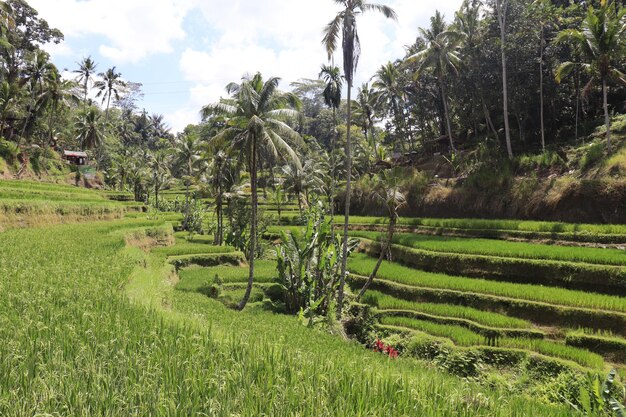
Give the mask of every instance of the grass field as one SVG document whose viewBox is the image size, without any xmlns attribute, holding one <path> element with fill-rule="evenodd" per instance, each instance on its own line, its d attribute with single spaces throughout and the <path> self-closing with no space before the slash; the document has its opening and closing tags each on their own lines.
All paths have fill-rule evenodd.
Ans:
<svg viewBox="0 0 626 417">
<path fill-rule="evenodd" d="M 577 307 L 626 312 L 626 297 L 615 296 L 578 291 L 554 287 L 550 287 L 526 284 L 520 284 L 472 278 L 465 278 L 421 271 L 384 260 L 378 273 L 378 277 L 404 284 L 421 287 L 453 290 L 494 295 L 498 296 Z M 361 275 L 369 275 L 374 266 L 376 260 L 363 254 L 354 254 L 350 260 L 350 272 Z"/>
<path fill-rule="evenodd" d="M 603 235 L 615 235 L 626 236 L 626 225 L 588 224 L 579 224 L 555 222 L 510 220 L 490 219 L 446 219 L 424 218 L 400 218 L 397 225 L 406 226 L 424 226 L 434 228 L 481 230 L 515 231 L 528 232 L 578 234 Z M 351 224 L 376 225 L 380 225 L 387 224 L 388 219 L 383 218 L 356 216 L 351 216 Z"/>
<path fill-rule="evenodd" d="M 424 303 L 414 302 L 398 299 L 389 295 L 376 291 L 370 290 L 364 296 L 363 301 L 383 310 L 411 310 L 443 317 L 451 317 L 465 319 L 487 326 L 498 328 L 517 328 L 522 329 L 531 327 L 531 324 L 527 321 L 495 313 L 483 311 L 467 307 L 446 304 Z"/>
<path fill-rule="evenodd" d="M 513 396 L 501 401 L 506 392 L 496 392 L 429 370 L 410 360 L 392 361 L 335 337 L 307 330 L 292 318 L 254 310 L 238 314 L 199 294 L 173 291 L 162 272 L 166 265 L 158 262 L 162 255 L 140 262 L 142 251 L 124 249 L 123 236 L 115 230 L 147 226 L 145 221 L 130 221 L 7 231 L 0 240 L 0 366 L 0 415 L 14 416 L 53 415 L 216 415 L 329 416 L 345 415 L 444 416 L 572 416 L 569 409 L 542 405 L 531 399 Z M 137 303 L 129 301 L 123 289 L 131 273 L 133 277 L 128 287 Z M 154 303 L 142 305 L 149 298 Z"/>
<path fill-rule="evenodd" d="M 539 303 L 557 308 L 576 308 L 605 315 L 626 313 L 626 297 L 547 286 L 463 277 L 422 271 L 384 260 L 377 278 L 410 293 L 414 289 L 432 292 L 433 296 L 406 297 L 383 285 L 367 292 L 362 301 L 372 306 L 379 327 L 392 341 L 410 337 L 429 354 L 391 360 L 338 337 L 304 327 L 296 318 L 270 312 L 280 310 L 280 305 L 269 299 L 278 272 L 270 250 L 256 264 L 255 284 L 249 306 L 243 313 L 229 310 L 242 298 L 248 276 L 243 254 L 232 247 L 213 247 L 213 236 L 173 232 L 170 223 L 179 224 L 181 213 L 140 213 L 128 193 L 87 190 L 72 186 L 0 180 L 0 226 L 18 218 L 22 227 L 57 221 L 109 220 L 105 222 L 6 231 L 0 237 L 0 416 L 57 415 L 174 415 L 370 416 L 381 414 L 404 416 L 555 416 L 576 415 L 566 407 L 544 405 L 562 401 L 562 394 L 575 401 L 584 368 L 605 372 L 609 363 L 626 363 L 621 351 L 626 342 L 621 333 L 563 327 L 545 328 L 519 310 Z M 626 253 L 616 249 L 561 246 L 480 238 L 397 233 L 395 244 L 439 254 L 483 255 L 524 260 L 574 262 L 607 267 L 626 265 Z M 620 240 L 626 226 L 573 225 L 543 222 L 488 221 L 465 219 L 401 219 L 400 225 L 471 230 L 504 230 L 528 233 L 564 233 Z M 349 271 L 357 279 L 370 274 L 376 260 L 358 252 L 349 259 Z M 299 226 L 276 226 L 277 213 L 270 201 L 261 208 L 274 221 L 264 237 L 275 239 L 281 231 L 295 231 Z M 296 206 L 291 203 L 282 214 L 283 224 L 300 219 Z M 476 300 L 469 307 L 447 295 L 435 297 L 436 293 L 454 292 Z M 354 224 L 385 225 L 382 219 L 353 217 Z M 165 199 L 184 198 L 184 190 L 175 189 L 162 193 Z M 488 296 L 517 307 L 505 309 L 492 300 L 489 307 L 480 303 Z M 353 230 L 353 235 L 377 240 L 381 233 Z M 432 360 L 429 343 L 448 343 Z M 465 375 L 464 366 L 474 369 L 472 382 L 448 375 Z M 22 219 L 41 219 L 31 224 Z"/>
<path fill-rule="evenodd" d="M 554 260 L 612 265 L 626 265 L 626 251 L 617 249 L 611 249 L 552 245 L 484 239 L 447 237 L 402 233 L 396 233 L 394 237 L 394 243 L 415 248 L 439 252 L 472 254 L 518 258 Z M 350 234 L 356 237 L 362 237 L 372 240 L 378 240 L 381 233 L 357 231 Z"/>
</svg>

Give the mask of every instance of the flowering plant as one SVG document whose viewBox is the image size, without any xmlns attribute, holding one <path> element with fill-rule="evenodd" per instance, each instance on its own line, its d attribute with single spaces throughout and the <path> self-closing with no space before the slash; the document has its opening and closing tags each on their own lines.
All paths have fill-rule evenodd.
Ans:
<svg viewBox="0 0 626 417">
<path fill-rule="evenodd" d="M 391 358 L 395 358 L 398 357 L 399 351 L 390 345 L 385 343 L 379 339 L 375 339 L 377 340 L 374 343 L 373 352 L 379 352 L 387 355 Z"/>
</svg>

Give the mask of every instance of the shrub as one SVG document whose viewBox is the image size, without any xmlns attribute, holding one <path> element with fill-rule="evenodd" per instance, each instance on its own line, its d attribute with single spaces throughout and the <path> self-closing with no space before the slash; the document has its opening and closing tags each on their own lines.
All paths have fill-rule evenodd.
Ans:
<svg viewBox="0 0 626 417">
<path fill-rule="evenodd" d="M 17 160 L 20 150 L 19 146 L 16 143 L 8 141 L 4 139 L 0 138 L 0 156 L 4 159 L 10 164 L 14 164 Z"/>
<path fill-rule="evenodd" d="M 588 145 L 583 156 L 580 160 L 579 164 L 579 168 L 583 171 L 587 170 L 590 167 L 602 158 L 604 154 L 604 146 L 601 142 L 596 142 Z"/>
</svg>

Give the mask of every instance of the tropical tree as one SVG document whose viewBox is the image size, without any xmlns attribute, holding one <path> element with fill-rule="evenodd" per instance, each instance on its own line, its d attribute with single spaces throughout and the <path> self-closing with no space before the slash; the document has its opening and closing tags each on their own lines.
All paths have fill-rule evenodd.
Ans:
<svg viewBox="0 0 626 417">
<path fill-rule="evenodd" d="M 511 142 L 509 123 L 508 98 L 508 86 L 506 60 L 506 46 L 507 16 L 509 0 L 495 0 L 494 4 L 495 4 L 496 15 L 500 32 L 501 68 L 502 66 L 502 83 L 503 105 L 503 114 L 504 120 L 506 145 L 509 158 L 513 158 L 513 154 Z"/>
<path fill-rule="evenodd" d="M 334 227 L 334 203 L 336 184 L 336 179 L 334 174 L 336 162 L 336 154 L 335 150 L 338 133 L 337 128 L 337 111 L 341 104 L 342 91 L 344 78 L 339 67 L 332 65 L 322 65 L 319 77 L 323 79 L 325 86 L 323 93 L 323 97 L 325 105 L 332 109 L 333 119 L 333 130 L 330 149 L 331 177 L 330 202 L 329 200 L 331 215 L 331 227 Z"/>
<path fill-rule="evenodd" d="M 248 302 L 253 287 L 257 237 L 258 191 L 258 180 L 259 154 L 263 148 L 276 158 L 281 157 L 298 164 L 299 160 L 290 144 L 302 144 L 302 138 L 284 121 L 297 117 L 301 102 L 294 94 L 279 92 L 278 87 L 280 79 L 272 76 L 265 82 L 260 72 L 253 76 L 245 76 L 240 83 L 230 83 L 225 89 L 232 98 L 222 100 L 218 103 L 205 106 L 202 110 L 202 115 L 205 120 L 216 116 L 225 119 L 225 128 L 209 140 L 212 144 L 219 147 L 223 144 L 240 152 L 243 156 L 250 175 L 251 195 L 251 209 L 249 259 L 249 275 L 247 289 L 237 309 L 242 310 Z"/>
<path fill-rule="evenodd" d="M 215 204 L 215 211 L 217 222 L 214 238 L 214 244 L 218 246 L 224 244 L 224 227 L 223 223 L 224 211 L 224 205 L 227 199 L 227 195 L 234 186 L 239 182 L 238 167 L 234 166 L 232 159 L 225 150 L 219 149 L 215 152 L 209 148 L 201 155 L 201 160 L 205 162 L 205 181 L 210 185 Z"/>
<path fill-rule="evenodd" d="M 104 141 L 104 124 L 100 113 L 95 107 L 90 107 L 79 111 L 74 127 L 76 134 L 76 139 L 83 150 L 88 149 L 92 149 L 100 147 Z"/>
<path fill-rule="evenodd" d="M 200 143 L 198 137 L 193 134 L 184 134 L 179 136 L 175 142 L 174 151 L 174 157 L 175 163 L 181 167 L 183 175 L 183 180 L 185 187 L 185 219 L 183 222 L 183 228 L 188 227 L 187 220 L 189 219 L 190 201 L 190 188 L 194 181 L 194 178 L 197 171 L 197 165 L 200 159 Z"/>
<path fill-rule="evenodd" d="M 121 73 L 116 73 L 116 68 L 115 66 L 102 73 L 98 74 L 101 79 L 95 82 L 94 86 L 98 91 L 95 97 L 102 97 L 102 103 L 106 102 L 105 122 L 108 122 L 109 118 L 109 112 L 111 97 L 114 97 L 116 101 L 120 99 L 120 93 L 125 85 L 125 83 L 121 78 Z"/>
<path fill-rule="evenodd" d="M 38 111 L 36 100 L 37 96 L 43 89 L 43 83 L 46 76 L 52 71 L 56 71 L 56 67 L 49 60 L 49 54 L 41 50 L 38 50 L 31 54 L 27 62 L 26 69 L 24 75 L 26 81 L 26 85 L 30 93 L 27 108 L 27 112 L 22 129 L 20 140 L 25 137 L 25 133 L 31 122 L 35 120 Z"/>
<path fill-rule="evenodd" d="M 159 204 L 159 193 L 168 182 L 171 176 L 170 169 L 169 170 L 171 154 L 165 150 L 159 150 L 149 155 L 148 167 L 150 172 L 150 180 L 154 188 L 155 198 L 155 206 L 158 210 Z"/>
<path fill-rule="evenodd" d="M 87 100 L 89 88 L 89 84 L 91 80 L 96 73 L 97 64 L 89 57 L 85 57 L 79 64 L 78 62 L 79 68 L 73 72 L 77 75 L 77 82 L 82 84 L 83 88 L 83 97 L 85 105 L 87 105 Z"/>
<path fill-rule="evenodd" d="M 357 93 L 357 99 L 351 103 L 353 115 L 362 129 L 365 136 L 372 146 L 376 143 L 374 133 L 374 125 L 376 109 L 378 104 L 377 94 L 370 86 L 368 83 L 363 83 Z"/>
<path fill-rule="evenodd" d="M 47 143 L 51 143 L 53 139 L 53 124 L 55 117 L 58 117 L 59 110 L 64 107 L 68 107 L 73 104 L 78 104 L 80 99 L 77 94 L 74 82 L 69 80 L 63 80 L 56 68 L 46 74 L 44 82 L 44 88 L 37 100 L 37 107 L 48 108 L 48 123 L 49 135 Z"/>
<path fill-rule="evenodd" d="M 283 187 L 281 184 L 276 184 L 274 188 L 270 194 L 270 199 L 275 205 L 277 209 L 278 215 L 278 224 L 281 225 L 281 215 L 283 207 L 288 203 L 287 196 Z"/>
<path fill-rule="evenodd" d="M 340 37 L 342 42 L 344 76 L 347 83 L 347 102 L 350 104 L 354 77 L 358 64 L 361 48 L 357 27 L 357 17 L 366 12 L 380 12 L 387 18 L 398 20 L 395 11 L 389 6 L 371 3 L 361 0 L 333 0 L 342 8 L 324 29 L 322 42 L 330 60 L 338 47 Z M 346 155 L 346 189 L 345 212 L 344 231 L 342 243 L 342 257 L 341 274 L 338 295 L 338 311 L 340 315 L 343 305 L 345 281 L 347 269 L 349 223 L 351 188 L 352 162 L 350 129 L 352 121 L 351 104 L 347 105 L 347 131 L 345 151 Z"/>
<path fill-rule="evenodd" d="M 557 36 L 555 42 L 560 43 L 569 43 L 574 47 L 581 60 L 577 62 L 568 61 L 561 64 L 556 70 L 556 79 L 558 83 L 575 68 L 579 67 L 592 77 L 583 89 L 583 94 L 588 95 L 594 85 L 600 84 L 602 89 L 607 145 L 607 150 L 611 151 L 610 117 L 608 107 L 608 82 L 617 82 L 626 85 L 626 75 L 616 67 L 624 52 L 624 36 L 626 32 L 626 7 L 614 7 L 613 3 L 603 0 L 598 8 L 590 6 L 582 23 L 582 30 L 576 29 L 567 29 L 560 32 Z"/>
<path fill-rule="evenodd" d="M 386 240 L 381 243 L 380 253 L 376 264 L 369 277 L 357 296 L 357 301 L 361 298 L 370 286 L 375 278 L 383 260 L 388 254 L 392 245 L 394 232 L 398 217 L 398 210 L 407 203 L 405 194 L 401 190 L 398 184 L 401 177 L 401 172 L 396 169 L 389 171 L 382 171 L 378 174 L 376 186 L 373 194 L 374 198 L 385 207 L 388 213 L 388 224 Z"/>
<path fill-rule="evenodd" d="M 404 111 L 406 96 L 403 86 L 400 82 L 400 72 L 397 65 L 391 62 L 389 62 L 380 67 L 374 76 L 372 86 L 375 90 L 376 100 L 379 107 L 387 109 L 390 114 L 393 118 L 402 146 L 405 150 L 408 150 L 406 139 L 406 125 Z"/>
<path fill-rule="evenodd" d="M 427 68 L 431 69 L 437 78 L 441 94 L 446 122 L 447 133 L 450 143 L 451 153 L 456 152 L 455 144 L 453 139 L 446 87 L 447 77 L 450 75 L 458 75 L 461 62 L 461 58 L 459 52 L 460 45 L 465 35 L 454 28 L 447 25 L 442 14 L 437 10 L 435 14 L 432 18 L 431 16 L 430 29 L 419 29 L 421 34 L 427 43 L 426 48 L 408 58 L 407 61 L 414 61 L 418 62 L 417 72 L 420 73 Z"/>
</svg>

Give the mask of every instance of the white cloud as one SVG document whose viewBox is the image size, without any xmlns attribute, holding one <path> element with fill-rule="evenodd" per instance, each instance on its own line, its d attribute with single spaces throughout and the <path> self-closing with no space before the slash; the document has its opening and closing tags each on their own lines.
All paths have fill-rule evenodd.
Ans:
<svg viewBox="0 0 626 417">
<path fill-rule="evenodd" d="M 291 0 L 268 0 L 263 2 L 248 0 L 234 0 L 225 8 L 221 0 L 205 0 L 198 6 L 211 26 L 219 35 L 212 40 L 206 50 L 187 48 L 181 56 L 180 68 L 186 80 L 212 86 L 204 102 L 216 101 L 223 92 L 223 86 L 232 81 L 238 81 L 243 74 L 259 71 L 266 76 L 280 76 L 283 80 L 282 88 L 287 88 L 288 84 L 301 78 L 316 78 L 321 64 L 327 62 L 327 56 L 321 44 L 323 28 L 340 9 L 331 1 L 318 2 L 305 9 L 302 2 Z M 414 43 L 418 26 L 425 26 L 437 7 L 420 4 L 414 0 L 393 0 L 384 2 L 396 10 L 399 17 L 398 22 L 394 22 L 377 13 L 364 14 L 357 23 L 362 46 L 361 59 L 355 79 L 355 86 L 369 79 L 379 66 L 390 60 L 400 58 L 404 53 L 404 46 Z M 436 6 L 451 19 L 461 0 L 440 0 Z M 336 63 L 341 66 L 341 50 L 336 55 Z"/>
<path fill-rule="evenodd" d="M 320 66 L 328 61 L 321 43 L 323 28 L 340 9 L 334 1 L 326 0 L 306 3 L 299 0 L 30 0 L 30 2 L 51 25 L 62 30 L 69 40 L 82 39 L 92 35 L 100 43 L 89 47 L 117 64 L 142 62 L 147 56 L 175 52 L 179 59 L 179 74 L 163 74 L 167 81 L 180 81 L 181 77 L 192 84 L 187 101 L 175 109 L 165 99 L 156 106 L 164 108 L 168 121 L 176 132 L 190 122 L 197 122 L 199 109 L 202 105 L 216 101 L 225 94 L 224 87 L 228 82 L 237 81 L 246 73 L 262 72 L 264 76 L 277 76 L 283 79 L 282 88 L 301 78 L 317 78 Z M 405 46 L 413 43 L 420 27 L 428 26 L 430 18 L 438 8 L 450 21 L 463 0 L 441 0 L 430 3 L 420 0 L 376 0 L 394 8 L 398 14 L 398 22 L 394 22 L 377 13 L 367 13 L 358 19 L 358 28 L 362 45 L 362 54 L 355 80 L 355 87 L 369 79 L 381 64 L 402 57 Z M 62 45 L 46 48 L 57 56 L 65 56 L 72 53 L 71 48 Z M 184 27 L 186 17 L 193 17 L 191 26 Z M 341 50 L 336 55 L 336 64 L 341 66 Z"/>
<path fill-rule="evenodd" d="M 49 22 L 51 26 L 59 28 L 69 38 L 91 35 L 100 35 L 107 41 L 99 47 L 100 53 L 118 64 L 125 62 L 137 62 L 150 55 L 157 53 L 168 53 L 173 51 L 172 41 L 184 39 L 183 20 L 196 0 L 88 0 L 84 1 L 74 0 L 30 0 L 31 5 L 39 11 L 41 16 Z"/>
</svg>

